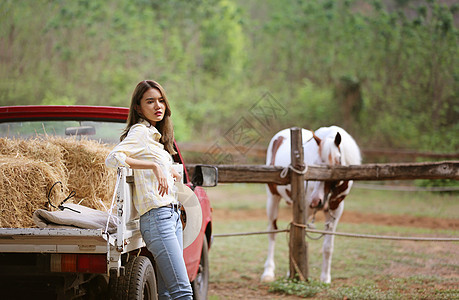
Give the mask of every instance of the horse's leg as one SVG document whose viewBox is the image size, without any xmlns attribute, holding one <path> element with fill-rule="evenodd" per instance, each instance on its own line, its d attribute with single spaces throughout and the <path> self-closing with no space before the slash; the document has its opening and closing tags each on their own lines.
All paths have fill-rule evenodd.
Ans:
<svg viewBox="0 0 459 300">
<path fill-rule="evenodd" d="M 320 280 L 325 283 L 331 283 L 331 265 L 334 246 L 334 235 L 327 235 L 327 233 L 324 237 L 323 247 L 322 252 L 323 250 L 323 260 L 322 269 L 321 273 Z M 328 210 L 325 214 L 325 230 L 328 231 L 335 232 L 338 223 L 343 211 L 344 205 L 342 201 L 336 210 Z"/>
<path fill-rule="evenodd" d="M 275 233 L 268 234 L 269 239 L 268 252 L 267 259 L 264 266 L 264 271 L 261 277 L 261 282 L 270 282 L 274 281 L 275 277 L 274 271 L 275 271 L 274 255 L 275 247 Z M 277 229 L 277 225 L 276 223 L 278 216 L 279 204 L 281 197 L 278 195 L 274 195 L 269 192 L 268 193 L 267 207 L 268 225 L 268 231 Z"/>
</svg>

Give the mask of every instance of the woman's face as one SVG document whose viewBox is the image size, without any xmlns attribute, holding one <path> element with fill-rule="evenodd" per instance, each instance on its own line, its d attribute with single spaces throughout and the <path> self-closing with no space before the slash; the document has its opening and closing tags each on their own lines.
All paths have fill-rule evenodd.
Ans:
<svg viewBox="0 0 459 300">
<path fill-rule="evenodd" d="M 164 117 L 166 110 L 166 104 L 165 100 L 158 89 L 152 88 L 145 92 L 141 100 L 140 99 L 140 104 L 137 108 L 138 111 L 151 125 L 156 126 L 156 123 L 161 121 Z"/>
</svg>

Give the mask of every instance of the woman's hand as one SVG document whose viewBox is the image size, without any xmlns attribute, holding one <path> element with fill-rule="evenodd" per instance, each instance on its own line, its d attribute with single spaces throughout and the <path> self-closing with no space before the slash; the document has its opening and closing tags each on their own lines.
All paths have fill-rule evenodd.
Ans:
<svg viewBox="0 0 459 300">
<path fill-rule="evenodd" d="M 161 197 L 168 193 L 168 189 L 169 189 L 167 181 L 167 179 L 164 175 L 159 165 L 155 164 L 153 168 L 152 169 L 158 181 L 158 188 L 159 194 Z"/>
<path fill-rule="evenodd" d="M 156 163 L 151 161 L 134 159 L 129 157 L 127 157 L 125 162 L 133 169 L 152 169 L 157 179 L 158 183 L 158 190 L 161 197 L 168 193 L 169 188 L 166 177 L 162 171 L 160 166 Z M 177 181 L 177 175 L 180 180 L 181 177 L 176 171 L 172 169 L 172 174 Z"/>
<path fill-rule="evenodd" d="M 171 168 L 171 173 L 173 177 L 176 182 L 181 182 L 182 176 L 173 168 Z"/>
</svg>

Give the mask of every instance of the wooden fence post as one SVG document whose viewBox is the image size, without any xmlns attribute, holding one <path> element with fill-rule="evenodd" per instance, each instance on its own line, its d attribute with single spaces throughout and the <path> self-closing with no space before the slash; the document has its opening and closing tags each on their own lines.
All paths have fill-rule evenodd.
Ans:
<svg viewBox="0 0 459 300">
<path fill-rule="evenodd" d="M 290 278 L 298 278 L 303 281 L 307 281 L 309 275 L 308 272 L 308 266 L 307 245 L 304 228 L 292 225 L 290 229 L 289 259 L 290 261 Z M 292 207 L 293 213 L 293 222 L 299 224 L 306 224 L 306 205 L 305 200 L 304 175 L 291 170 L 291 191 L 293 203 Z M 304 156 L 302 142 L 302 129 L 294 127 L 290 129 L 291 139 L 291 163 L 292 167 L 299 171 L 303 171 L 305 167 L 304 162 Z"/>
</svg>

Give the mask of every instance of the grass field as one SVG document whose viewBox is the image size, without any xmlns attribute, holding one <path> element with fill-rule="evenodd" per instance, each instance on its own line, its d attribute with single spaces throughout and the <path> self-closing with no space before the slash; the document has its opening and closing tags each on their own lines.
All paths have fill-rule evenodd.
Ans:
<svg viewBox="0 0 459 300">
<path fill-rule="evenodd" d="M 287 234 L 281 232 L 277 237 L 275 260 L 277 281 L 272 284 L 261 284 L 259 280 L 267 253 L 267 235 L 235 237 L 214 237 L 210 253 L 211 273 L 210 299 L 295 299 L 306 296 L 313 299 L 459 299 L 459 242 L 421 242 L 376 240 L 336 237 L 332 268 L 332 285 L 324 285 L 318 282 L 322 259 L 320 251 L 323 240 L 308 240 L 309 252 L 309 283 L 296 283 L 285 280 L 288 268 L 288 259 Z M 457 194 L 445 194 L 421 192 L 401 192 L 354 189 L 345 201 L 345 211 L 336 231 L 382 235 L 441 237 L 458 237 L 459 221 L 459 203 Z M 213 234 L 224 233 L 259 231 L 265 230 L 267 226 L 265 211 L 265 189 L 264 185 L 236 184 L 228 184 L 207 189 L 213 208 Z M 278 224 L 280 229 L 287 228 L 292 210 L 283 202 Z M 319 220 L 316 225 L 318 229 L 323 229 L 323 223 Z"/>
</svg>

